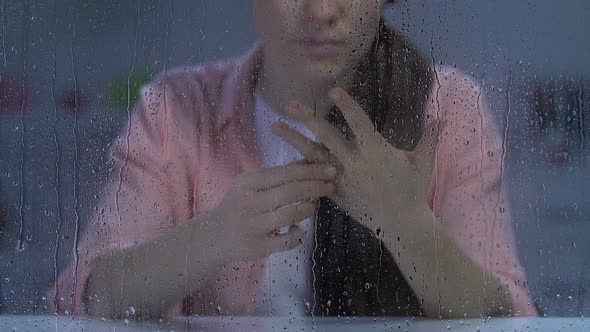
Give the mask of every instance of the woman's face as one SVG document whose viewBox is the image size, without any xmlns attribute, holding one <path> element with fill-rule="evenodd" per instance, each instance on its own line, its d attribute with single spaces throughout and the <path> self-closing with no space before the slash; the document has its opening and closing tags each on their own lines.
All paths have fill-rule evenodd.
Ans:
<svg viewBox="0 0 590 332">
<path fill-rule="evenodd" d="M 292 77 L 309 81 L 322 81 L 340 77 L 354 68 L 359 60 L 366 54 L 376 36 L 380 17 L 386 0 L 253 0 L 256 31 L 265 48 L 265 63 L 276 61 L 284 72 Z"/>
</svg>

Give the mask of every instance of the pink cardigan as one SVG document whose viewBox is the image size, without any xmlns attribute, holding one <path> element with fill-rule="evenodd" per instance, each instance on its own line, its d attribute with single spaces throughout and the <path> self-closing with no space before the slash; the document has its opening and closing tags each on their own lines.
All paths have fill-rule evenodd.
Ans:
<svg viewBox="0 0 590 332">
<path fill-rule="evenodd" d="M 221 201 L 234 175 L 244 170 L 260 167 L 252 121 L 256 63 L 261 60 L 260 44 L 240 58 L 169 72 L 142 88 L 141 99 L 128 125 L 112 148 L 115 165 L 113 177 L 105 188 L 95 216 L 88 224 L 80 239 L 78 264 L 72 261 L 59 276 L 56 287 L 49 290 L 49 299 L 57 298 L 58 307 L 53 310 L 85 314 L 84 296 L 87 281 L 98 258 L 156 237 L 177 224 L 186 222 L 203 211 L 213 208 Z M 428 103 L 426 133 L 416 150 L 425 153 L 437 152 L 428 201 L 440 225 L 445 228 L 472 259 L 492 272 L 507 288 L 513 301 L 514 315 L 526 316 L 536 314 L 526 288 L 525 276 L 517 257 L 505 186 L 502 181 L 502 145 L 497 130 L 475 81 L 452 68 L 440 68 Z M 185 312 L 216 313 L 220 305 L 224 312 L 235 315 L 252 313 L 262 271 L 261 265 L 241 262 L 225 267 L 220 276 L 174 309 L 171 315 Z M 119 188 L 119 172 L 122 166 L 122 180 Z"/>
</svg>

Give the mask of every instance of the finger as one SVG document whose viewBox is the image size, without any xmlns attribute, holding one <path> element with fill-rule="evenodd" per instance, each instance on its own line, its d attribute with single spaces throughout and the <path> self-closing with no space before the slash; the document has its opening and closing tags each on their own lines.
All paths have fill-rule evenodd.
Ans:
<svg viewBox="0 0 590 332">
<path fill-rule="evenodd" d="M 263 219 L 265 222 L 265 231 L 272 232 L 282 228 L 290 226 L 315 215 L 317 204 L 309 201 L 283 206 L 272 212 L 268 212 L 263 215 Z"/>
<path fill-rule="evenodd" d="M 320 181 L 300 181 L 298 182 L 291 182 L 259 193 L 258 201 L 260 205 L 256 210 L 269 211 L 273 211 L 281 207 L 291 204 L 311 199 L 322 197 L 329 197 L 334 193 L 335 187 L 333 183 Z"/>
<path fill-rule="evenodd" d="M 311 140 L 295 129 L 281 122 L 278 122 L 273 125 L 272 129 L 275 134 L 279 136 L 302 154 L 304 158 L 312 162 L 327 162 L 329 159 L 329 150 L 322 145 Z"/>
<path fill-rule="evenodd" d="M 258 169 L 241 175 L 241 179 L 238 181 L 240 186 L 244 186 L 245 188 L 260 191 L 267 190 L 290 182 L 299 181 L 319 180 L 328 181 L 332 180 L 336 175 L 336 169 L 332 166 L 328 164 L 307 163 L 295 162 L 284 166 L 280 166 Z"/>
<path fill-rule="evenodd" d="M 269 234 L 271 244 L 269 249 L 272 251 L 269 254 L 276 252 L 288 251 L 300 245 L 304 236 L 304 233 L 300 227 L 296 225 L 292 225 L 289 229 L 289 232 L 285 234 L 277 234 L 273 232 Z"/>
<path fill-rule="evenodd" d="M 339 130 L 322 117 L 316 115 L 312 110 L 298 102 L 290 102 L 283 111 L 287 117 L 289 117 L 304 124 L 316 137 L 319 142 L 327 147 L 340 160 L 346 160 L 346 159 L 354 149 L 352 145 Z"/>
<path fill-rule="evenodd" d="M 342 113 L 358 141 L 362 142 L 374 136 L 375 130 L 375 126 L 363 108 L 344 90 L 340 88 L 334 88 L 329 92 L 329 96 Z"/>
</svg>

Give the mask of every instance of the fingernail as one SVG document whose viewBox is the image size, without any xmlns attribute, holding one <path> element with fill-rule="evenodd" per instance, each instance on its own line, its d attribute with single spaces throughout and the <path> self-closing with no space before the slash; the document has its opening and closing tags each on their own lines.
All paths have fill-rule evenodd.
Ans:
<svg viewBox="0 0 590 332">
<path fill-rule="evenodd" d="M 285 128 L 285 127 L 284 123 L 280 122 L 276 122 L 273 124 L 273 128 L 276 130 L 281 130 Z"/>
<path fill-rule="evenodd" d="M 280 228 L 276 230 L 275 231 L 277 235 L 284 235 L 288 233 L 289 233 L 289 226 L 285 226 L 285 227 Z"/>
<path fill-rule="evenodd" d="M 337 171 L 334 167 L 330 166 L 324 169 L 324 173 L 328 176 L 331 177 L 335 177 L 337 173 Z"/>
</svg>

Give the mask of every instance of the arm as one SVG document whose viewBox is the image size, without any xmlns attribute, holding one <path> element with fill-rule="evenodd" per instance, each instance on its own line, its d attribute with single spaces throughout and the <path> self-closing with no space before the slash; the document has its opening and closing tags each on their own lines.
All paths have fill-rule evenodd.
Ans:
<svg viewBox="0 0 590 332">
<path fill-rule="evenodd" d="M 484 265 L 466 252 L 465 244 L 474 245 L 468 238 L 456 238 L 445 225 L 448 217 L 434 214 L 424 198 L 428 195 L 426 190 L 407 190 L 416 183 L 404 184 L 407 179 L 416 178 L 417 174 L 407 169 L 398 173 L 400 179 L 406 179 L 397 182 L 404 193 L 384 193 L 385 197 L 396 197 L 395 202 L 388 203 L 385 198 L 382 206 L 396 206 L 396 212 L 386 211 L 373 207 L 368 209 L 384 212 L 375 214 L 374 224 L 383 229 L 383 241 L 393 255 L 400 269 L 417 296 L 422 302 L 426 314 L 431 317 L 445 317 L 452 318 L 477 317 L 498 314 L 508 314 L 511 309 L 511 301 L 506 289 L 490 267 L 490 262 Z M 484 248 L 491 249 L 485 238 L 481 244 Z M 458 210 L 443 212 L 455 215 Z M 459 218 L 468 218 L 472 217 L 467 213 Z M 475 241 L 486 236 L 478 234 Z M 472 224 L 466 227 L 473 228 Z M 461 222 L 455 220 L 449 222 Z"/>
<path fill-rule="evenodd" d="M 126 127 L 115 141 L 109 151 L 112 158 L 111 175 L 105 183 L 91 217 L 80 235 L 74 258 L 60 274 L 49 294 L 53 311 L 67 314 L 84 315 L 97 309 L 105 313 L 104 305 L 119 301 L 117 306 L 109 309 L 111 313 L 120 314 L 126 310 L 126 306 L 130 301 L 122 296 L 134 294 L 132 289 L 125 293 L 126 277 L 134 278 L 136 263 L 148 263 L 150 256 L 142 257 L 136 261 L 127 260 L 138 258 L 133 252 L 137 246 L 142 248 L 137 251 L 150 255 L 149 244 L 163 236 L 170 236 L 164 242 L 176 237 L 176 228 L 193 220 L 202 213 L 202 207 L 196 203 L 193 194 L 196 183 L 196 169 L 199 149 L 190 151 L 190 147 L 199 146 L 198 132 L 195 127 L 202 104 L 193 104 L 180 89 L 202 91 L 182 75 L 160 77 L 142 88 L 136 108 L 131 114 Z M 177 253 L 183 245 L 185 254 L 175 259 L 184 262 L 189 242 L 184 241 L 170 250 Z M 123 290 L 114 299 L 107 292 L 111 287 L 123 285 Z M 117 274 L 121 277 L 114 284 L 107 273 Z M 182 296 L 176 302 L 171 313 L 181 308 Z M 193 240 L 199 240 L 197 232 L 193 232 Z M 187 279 L 175 278 L 183 283 Z"/>
<path fill-rule="evenodd" d="M 425 311 L 433 316 L 460 317 L 464 314 L 473 317 L 498 314 L 526 316 L 537 314 L 525 288 L 525 277 L 517 257 L 507 196 L 502 176 L 502 148 L 497 129 L 476 83 L 457 72 L 440 71 L 441 85 L 439 92 L 440 109 L 434 101 L 431 110 L 434 120 L 438 117 L 436 139 L 434 143 L 423 145 L 418 153 L 421 157 L 428 156 L 428 150 L 437 152 L 419 161 L 424 174 L 432 174 L 429 179 L 406 167 L 397 169 L 398 188 L 404 188 L 400 201 L 391 202 L 404 222 L 390 223 L 390 216 L 383 214 L 378 217 L 385 230 L 385 241 L 396 258 L 397 262 L 413 289 L 424 302 Z M 400 197 L 400 192 L 386 193 L 381 197 Z M 397 234 L 403 234 L 398 242 Z"/>
<path fill-rule="evenodd" d="M 428 315 L 449 317 L 478 316 L 511 312 L 516 315 L 530 315 L 535 313 L 524 287 L 524 275 L 517 258 L 505 192 L 502 187 L 501 146 L 494 125 L 485 109 L 477 84 L 457 73 L 440 73 L 440 87 L 433 87 L 437 95 L 431 98 L 430 119 L 436 119 L 427 126 L 420 150 L 408 153 L 394 148 L 378 133 L 360 105 L 342 89 L 333 89 L 329 95 L 342 112 L 355 135 L 353 142 L 345 140 L 341 132 L 306 106 L 296 102 L 289 105 L 284 110 L 285 114 L 303 123 L 315 133 L 319 143 L 311 141 L 292 128 L 275 126 L 277 134 L 298 149 L 309 160 L 329 160 L 340 167 L 335 198 L 337 204 L 370 229 L 383 231 L 383 239 L 410 285 L 421 301 Z"/>
<path fill-rule="evenodd" d="M 99 316 L 124 317 L 130 305 L 137 310 L 134 317 L 156 317 L 169 312 L 171 307 L 184 298 L 200 289 L 207 281 L 213 278 L 227 262 L 224 253 L 218 253 L 219 247 L 211 237 L 201 236 L 196 225 L 210 222 L 208 215 L 202 215 L 193 223 L 181 225 L 159 237 L 110 256 L 100 259 L 89 279 L 87 292 L 87 309 L 89 314 Z"/>
<path fill-rule="evenodd" d="M 111 176 L 100 195 L 100 200 L 80 239 L 75 258 L 60 275 L 51 295 L 54 311 L 74 314 L 105 313 L 107 304 L 111 313 L 119 315 L 126 311 L 129 295 L 137 295 L 131 283 L 137 277 L 134 268 L 139 264 L 147 263 L 150 256 L 139 257 L 139 253 L 150 255 L 154 254 L 149 244 L 143 246 L 135 253 L 133 248 L 142 243 L 155 243 L 156 239 L 163 234 L 168 234 L 162 240 L 167 243 L 171 238 L 179 238 L 175 229 L 177 223 L 190 221 L 195 214 L 191 197 L 192 186 L 187 182 L 194 177 L 187 167 L 189 163 L 179 145 L 168 144 L 170 140 L 187 141 L 193 137 L 182 136 L 186 131 L 175 123 L 179 121 L 169 115 L 177 104 L 164 105 L 161 85 L 151 84 L 141 89 L 141 100 L 132 114 L 126 128 L 114 143 L 111 149 L 113 164 Z M 169 246 L 172 252 L 179 252 L 183 246 L 186 255 L 187 241 L 176 243 L 176 247 Z M 174 124 L 176 132 L 170 133 L 166 128 Z M 112 288 L 119 288 L 115 297 Z M 116 283 L 110 276 L 118 276 Z M 147 312 L 155 307 L 148 305 Z M 147 266 L 141 266 L 138 273 Z M 138 287 L 146 285 L 139 282 Z M 111 306 L 115 301 L 119 305 Z"/>
<path fill-rule="evenodd" d="M 329 182 L 336 172 L 326 172 L 327 165 L 295 164 L 280 167 L 254 170 L 242 173 L 235 178 L 230 189 L 219 206 L 182 225 L 176 227 L 162 235 L 99 260 L 89 279 L 86 295 L 89 300 L 87 306 L 89 314 L 123 317 L 128 307 L 133 306 L 137 311 L 134 317 L 156 317 L 168 312 L 171 306 L 202 288 L 228 263 L 240 260 L 251 263 L 274 252 L 292 249 L 299 244 L 303 233 L 296 224 L 300 221 L 314 215 L 317 206 L 309 200 L 332 194 L 334 186 Z M 278 235 L 275 230 L 289 226 L 289 233 Z M 240 277 L 242 288 L 249 288 L 248 278 Z M 225 306 L 230 304 L 218 298 L 219 304 Z M 222 282 L 217 282 L 214 288 L 224 287 Z M 247 265 L 237 269 L 247 271 Z M 236 297 L 237 288 L 232 294 Z M 232 292 L 231 288 L 224 291 Z"/>
<path fill-rule="evenodd" d="M 382 231 L 384 240 L 400 268 L 429 315 L 450 317 L 479 316 L 509 312 L 515 315 L 534 315 L 535 311 L 526 292 L 524 275 L 517 258 L 506 194 L 502 184 L 501 145 L 477 84 L 459 73 L 441 70 L 439 87 L 435 86 L 436 96 L 432 97 L 427 119 L 436 119 L 427 126 L 420 149 L 410 154 L 396 149 L 376 131 L 365 111 L 346 91 L 338 88 L 331 90 L 329 95 L 345 117 L 355 137 L 352 141 L 346 140 L 340 131 L 300 102 L 292 102 L 282 111 L 285 115 L 303 123 L 315 134 L 318 142 L 311 141 L 294 129 L 284 125 L 274 126 L 275 132 L 301 152 L 307 160 L 326 160 L 339 166 L 335 198 L 337 204 L 370 229 Z"/>
<path fill-rule="evenodd" d="M 114 145 L 114 175 L 101 194 L 101 201 L 80 240 L 76 257 L 60 275 L 49 295 L 54 311 L 82 315 L 89 313 L 95 315 L 124 316 L 129 305 L 137 309 L 134 317 L 157 316 L 180 313 L 178 309 L 211 313 L 222 305 L 224 313 L 246 313 L 253 307 L 252 302 L 261 270 L 260 258 L 274 252 L 287 250 L 299 245 L 302 232 L 295 224 L 314 214 L 316 208 L 311 199 L 330 195 L 335 187 L 330 183 L 336 172 L 324 172 L 327 165 L 295 164 L 274 168 L 250 170 L 235 176 L 225 171 L 197 173 L 203 163 L 221 161 L 225 159 L 208 159 L 206 143 L 201 145 L 199 131 L 209 109 L 197 104 L 205 98 L 189 98 L 191 91 L 203 91 L 198 87 L 174 77 L 163 82 L 149 85 L 142 90 L 143 100 L 132 115 L 127 128 Z M 207 189 L 207 203 L 200 200 L 197 180 L 201 181 Z M 289 226 L 290 233 L 276 234 L 276 230 Z"/>
</svg>

